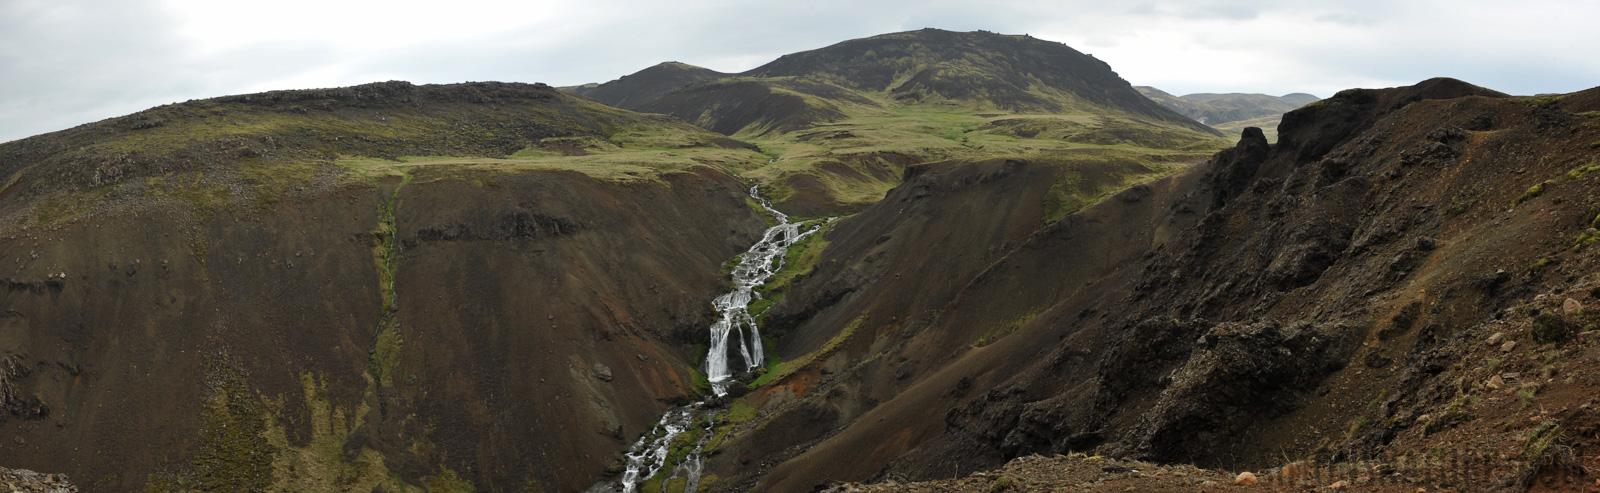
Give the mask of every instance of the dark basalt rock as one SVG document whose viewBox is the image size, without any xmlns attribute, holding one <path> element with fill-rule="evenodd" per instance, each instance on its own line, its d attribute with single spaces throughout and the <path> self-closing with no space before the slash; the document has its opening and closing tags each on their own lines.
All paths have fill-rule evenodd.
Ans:
<svg viewBox="0 0 1600 493">
<path fill-rule="evenodd" d="M 1195 342 L 1195 349 L 1183 364 L 1169 376 L 1170 382 L 1161 392 L 1158 400 L 1122 440 L 1102 447 L 1107 454 L 1167 461 L 1179 461 L 1208 456 L 1207 449 L 1223 437 L 1235 437 L 1259 420 L 1278 416 L 1295 408 L 1296 395 L 1311 391 L 1328 374 L 1343 367 L 1348 358 L 1347 330 L 1342 325 L 1314 328 L 1305 324 L 1284 328 L 1273 322 L 1221 324 L 1213 327 Z"/>
<path fill-rule="evenodd" d="M 1256 127 L 1249 127 L 1244 130 L 1239 141 L 1234 148 L 1223 150 L 1211 159 L 1211 170 L 1204 180 L 1204 184 L 1212 190 L 1212 198 L 1209 205 L 1210 210 L 1219 209 L 1231 199 L 1247 191 L 1257 176 L 1259 168 L 1267 159 L 1270 147 L 1262 130 Z"/>
</svg>

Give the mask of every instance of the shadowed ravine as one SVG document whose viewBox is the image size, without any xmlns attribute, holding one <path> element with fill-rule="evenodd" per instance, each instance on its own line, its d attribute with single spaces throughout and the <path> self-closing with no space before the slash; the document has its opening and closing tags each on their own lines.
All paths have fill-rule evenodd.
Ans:
<svg viewBox="0 0 1600 493">
<path fill-rule="evenodd" d="M 588 491 L 596 493 L 614 491 L 633 492 L 643 482 L 657 475 L 667 465 L 673 466 L 665 480 L 685 479 L 684 493 L 694 493 L 697 489 L 704 463 L 701 451 L 711 435 L 710 431 L 716 412 L 707 403 L 727 395 L 727 388 L 736 375 L 730 360 L 730 341 L 737 345 L 737 351 L 742 362 L 738 372 L 745 373 L 761 366 L 765 357 L 760 334 L 753 316 L 748 311 L 749 304 L 756 295 L 755 288 L 783 269 L 785 253 L 790 246 L 821 229 L 822 221 L 790 222 L 788 216 L 777 210 L 752 186 L 750 194 L 779 224 L 768 229 L 760 240 L 744 253 L 731 273 L 733 289 L 712 301 L 720 317 L 710 328 L 710 345 L 704 369 L 713 394 L 710 399 L 669 410 L 646 435 L 642 436 L 625 454 L 626 468 L 617 481 L 601 481 Z M 694 447 L 681 457 L 672 457 L 674 439 L 698 425 L 705 429 L 694 438 Z M 800 229 L 803 225 L 809 225 L 803 233 Z"/>
</svg>

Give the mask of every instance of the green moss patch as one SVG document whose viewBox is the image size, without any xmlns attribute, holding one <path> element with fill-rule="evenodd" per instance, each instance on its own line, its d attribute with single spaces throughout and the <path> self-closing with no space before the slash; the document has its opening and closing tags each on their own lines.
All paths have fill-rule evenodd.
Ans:
<svg viewBox="0 0 1600 493">
<path fill-rule="evenodd" d="M 826 238 L 826 234 L 834 223 L 819 218 L 801 224 L 802 231 L 814 226 L 821 228 L 790 246 L 784 256 L 784 267 L 769 278 L 767 282 L 755 289 L 763 297 L 752 302 L 749 310 L 752 315 L 759 315 L 768 306 L 778 300 L 790 289 L 797 279 L 812 272 L 830 242 Z M 757 302 L 767 301 L 760 310 L 756 309 Z"/>
<path fill-rule="evenodd" d="M 264 436 L 279 452 L 272 462 L 274 480 L 271 489 L 278 491 L 368 491 L 381 487 L 384 491 L 403 492 L 421 489 L 403 482 L 388 469 L 381 454 L 365 446 L 350 456 L 345 450 L 350 434 L 363 425 L 371 409 L 362 402 L 351 408 L 339 406 L 328 398 L 326 381 L 312 374 L 301 374 L 302 396 L 305 408 L 304 415 L 309 421 L 310 434 L 304 446 L 295 446 L 290 443 L 285 425 L 273 417 Z M 281 414 L 283 403 L 279 402 L 274 414 Z"/>
<path fill-rule="evenodd" d="M 853 335 L 868 318 L 865 314 L 845 326 L 832 338 L 820 348 L 797 359 L 786 361 L 780 361 L 775 357 L 770 359 L 764 373 L 749 385 L 753 388 L 779 381 L 821 357 L 833 352 Z"/>
<path fill-rule="evenodd" d="M 996 326 L 988 330 L 972 343 L 972 347 L 981 347 L 989 345 L 1014 332 L 1041 314 L 1045 310 L 1042 308 L 1037 308 L 1017 316 L 1002 324 Z"/>
<path fill-rule="evenodd" d="M 1551 185 L 1553 183 L 1547 181 L 1533 186 L 1511 203 L 1512 207 L 1515 207 L 1529 200 L 1531 200 L 1540 196 L 1545 192 L 1547 185 Z"/>
<path fill-rule="evenodd" d="M 151 474 L 147 480 L 146 491 L 261 491 L 271 485 L 273 474 L 272 461 L 278 450 L 266 438 L 267 416 L 260 399 L 247 382 L 238 363 L 224 356 L 208 357 L 205 364 L 209 390 L 204 399 L 200 416 L 201 430 L 196 442 L 197 450 L 189 463 L 170 471 Z"/>
</svg>

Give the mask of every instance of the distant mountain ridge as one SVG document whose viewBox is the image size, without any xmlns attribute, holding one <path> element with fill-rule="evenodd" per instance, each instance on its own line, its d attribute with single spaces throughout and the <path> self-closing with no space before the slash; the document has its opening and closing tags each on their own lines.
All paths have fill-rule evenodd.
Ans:
<svg viewBox="0 0 1600 493">
<path fill-rule="evenodd" d="M 1137 90 L 1148 98 L 1192 119 L 1208 125 L 1217 126 L 1226 123 L 1282 114 L 1319 100 L 1315 95 L 1301 93 L 1294 93 L 1278 96 L 1255 93 L 1199 93 L 1176 96 L 1151 86 L 1135 86 Z"/>
</svg>

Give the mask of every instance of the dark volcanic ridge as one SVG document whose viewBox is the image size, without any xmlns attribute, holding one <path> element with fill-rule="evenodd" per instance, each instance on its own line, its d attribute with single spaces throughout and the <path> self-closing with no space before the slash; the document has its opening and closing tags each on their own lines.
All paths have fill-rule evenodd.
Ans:
<svg viewBox="0 0 1600 493">
<path fill-rule="evenodd" d="M 1347 91 L 1287 114 L 1275 146 L 1256 129 L 1205 164 L 1123 193 L 1044 227 L 1028 224 L 1029 198 L 1052 186 L 1045 163 L 1017 160 L 919 167 L 883 201 L 829 230 L 833 247 L 769 314 L 784 358 L 833 347 L 773 389 L 753 392 L 750 404 L 772 414 L 708 468 L 740 475 L 735 463 L 764 464 L 744 477 L 766 489 L 801 492 L 822 478 L 875 482 L 948 478 L 954 466 L 990 469 L 1020 456 L 1074 453 L 1265 472 L 1294 460 L 1415 468 L 1429 487 L 1482 485 L 1505 478 L 1559 484 L 1589 474 L 1565 466 L 1600 449 L 1592 426 L 1600 380 L 1600 343 L 1587 334 L 1600 319 L 1585 310 L 1600 283 L 1596 253 L 1600 131 L 1591 90 L 1552 98 L 1514 98 L 1452 79 L 1433 79 L 1405 88 Z M 1413 461 L 1423 452 L 1466 462 L 1469 451 L 1487 475 L 1461 476 Z M 1539 389 L 1507 391 L 1504 365 L 1544 372 Z M 1563 449 L 1533 447 L 1560 426 Z M 989 204 L 1003 204 L 1004 215 L 972 212 Z M 986 240 L 948 242 L 950 231 Z"/>
</svg>

